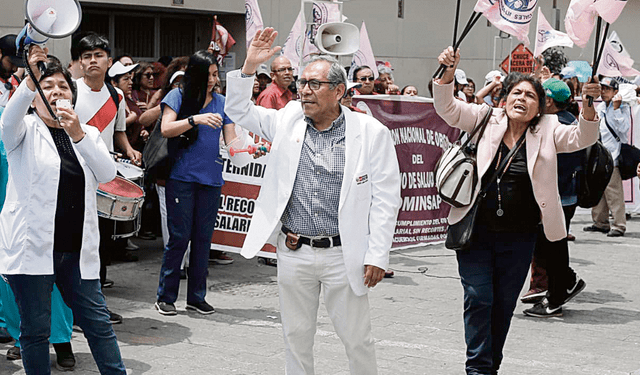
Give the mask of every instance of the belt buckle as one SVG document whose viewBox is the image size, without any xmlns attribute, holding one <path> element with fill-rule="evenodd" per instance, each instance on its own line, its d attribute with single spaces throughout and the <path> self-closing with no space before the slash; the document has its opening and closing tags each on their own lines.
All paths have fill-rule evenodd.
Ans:
<svg viewBox="0 0 640 375">
<path fill-rule="evenodd" d="M 311 242 L 311 247 L 322 248 L 329 248 L 333 247 L 333 238 L 331 237 L 320 237 L 316 238 L 312 238 L 310 244 Z M 326 246 L 321 246 L 321 244 L 324 245 L 326 240 L 327 242 L 328 240 L 328 245 Z M 315 242 L 316 243 L 318 244 L 316 246 Z"/>
</svg>

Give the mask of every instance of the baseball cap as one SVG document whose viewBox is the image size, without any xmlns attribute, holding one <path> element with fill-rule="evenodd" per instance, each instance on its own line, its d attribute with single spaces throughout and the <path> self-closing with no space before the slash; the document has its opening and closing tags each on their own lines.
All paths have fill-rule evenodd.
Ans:
<svg viewBox="0 0 640 375">
<path fill-rule="evenodd" d="M 497 71 L 498 70 L 494 70 L 487 73 L 487 75 L 485 77 L 485 86 L 492 82 L 496 76 L 502 76 L 501 81 L 504 80 L 504 77 L 501 72 Z"/>
<path fill-rule="evenodd" d="M 555 101 L 560 103 L 564 103 L 568 101 L 571 96 L 571 92 L 569 86 L 564 82 L 560 80 L 554 78 L 550 78 L 545 81 L 542 85 L 544 89 L 546 96 L 551 98 Z"/>
<path fill-rule="evenodd" d="M 136 64 L 125 66 L 119 61 L 115 62 L 108 71 L 108 75 L 112 78 L 116 76 L 125 74 L 130 72 L 136 68 L 137 68 L 139 64 Z"/>
<path fill-rule="evenodd" d="M 618 90 L 619 86 L 619 85 L 618 81 L 611 77 L 603 77 L 600 81 L 601 86 L 606 86 L 610 87 L 615 90 Z"/>
<path fill-rule="evenodd" d="M 9 34 L 0 38 L 0 50 L 2 51 L 2 55 L 9 57 L 9 58 L 13 64 L 19 67 L 24 67 L 24 63 L 23 63 L 22 59 L 17 56 L 16 43 L 16 34 Z"/>
<path fill-rule="evenodd" d="M 463 70 L 459 69 L 456 69 L 455 72 L 455 79 L 458 84 L 467 85 L 468 83 L 466 76 L 466 74 Z"/>
<path fill-rule="evenodd" d="M 571 66 L 566 66 L 561 70 L 560 75 L 563 78 L 570 78 L 577 77 L 577 74 L 575 68 Z"/>
<path fill-rule="evenodd" d="M 262 64 L 260 65 L 259 65 L 256 71 L 256 76 L 260 76 L 261 74 L 265 74 L 269 79 L 271 82 L 270 71 L 266 64 Z"/>
</svg>

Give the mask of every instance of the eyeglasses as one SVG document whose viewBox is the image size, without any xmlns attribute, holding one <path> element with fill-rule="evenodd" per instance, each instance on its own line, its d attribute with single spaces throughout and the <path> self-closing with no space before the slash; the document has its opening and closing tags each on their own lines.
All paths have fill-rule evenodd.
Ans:
<svg viewBox="0 0 640 375">
<path fill-rule="evenodd" d="M 328 81 L 319 81 L 314 79 L 310 80 L 302 79 L 300 79 L 296 81 L 296 85 L 298 90 L 302 90 L 308 83 L 310 89 L 314 91 L 319 89 L 321 86 L 321 84 L 335 84 L 334 82 Z"/>
<path fill-rule="evenodd" d="M 363 82 L 370 81 L 368 82 L 372 82 L 376 79 L 372 76 L 369 76 L 365 77 L 361 77 L 357 79 L 358 81 Z"/>
<path fill-rule="evenodd" d="M 289 72 L 293 72 L 293 67 L 283 67 L 283 68 L 272 70 L 272 72 L 279 73 L 287 71 Z"/>
</svg>

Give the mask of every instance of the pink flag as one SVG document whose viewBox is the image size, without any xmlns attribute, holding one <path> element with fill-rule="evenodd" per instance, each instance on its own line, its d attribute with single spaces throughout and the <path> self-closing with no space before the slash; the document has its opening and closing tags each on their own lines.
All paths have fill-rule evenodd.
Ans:
<svg viewBox="0 0 640 375">
<path fill-rule="evenodd" d="M 556 46 L 560 46 L 573 47 L 573 42 L 567 34 L 556 30 L 549 24 L 540 8 L 538 8 L 537 31 L 536 30 L 535 42 L 534 57 L 538 56 L 547 49 Z"/>
<path fill-rule="evenodd" d="M 246 34 L 246 46 L 248 49 L 255 35 L 258 30 L 262 30 L 264 26 L 261 15 L 257 0 L 245 0 L 245 12 Z"/>
<path fill-rule="evenodd" d="M 477 12 L 482 12 L 485 17 L 496 27 L 500 30 L 514 36 L 521 41 L 527 46 L 530 44 L 528 36 L 529 30 L 529 25 L 532 19 L 534 10 L 538 0 L 478 0 L 474 9 Z"/>
<path fill-rule="evenodd" d="M 376 66 L 376 62 L 370 42 L 366 28 L 365 22 L 363 20 L 360 32 L 360 44 L 359 49 L 353 56 L 349 73 L 349 80 L 353 80 L 353 72 L 354 68 L 358 66 L 365 65 L 369 66 L 372 70 L 375 78 L 379 77 L 378 76 L 378 72 Z"/>
<path fill-rule="evenodd" d="M 313 3 L 313 22 L 309 22 L 312 27 L 308 28 L 307 25 L 303 25 L 303 10 L 301 10 L 282 48 L 282 55 L 288 58 L 296 71 L 294 74 L 298 74 L 300 60 L 302 55 L 302 61 L 306 60 L 310 55 L 319 53 L 319 50 L 310 41 L 315 35 L 315 31 L 321 24 L 329 22 L 343 22 L 340 18 L 340 10 L 338 4 L 323 4 Z"/>
<path fill-rule="evenodd" d="M 624 7 L 627 3 L 627 0 L 596 0 L 593 4 L 594 8 L 597 12 L 606 22 L 611 23 L 615 22 L 621 13 Z"/>
<path fill-rule="evenodd" d="M 636 70 L 632 68 L 634 61 L 631 57 L 622 53 L 611 44 L 611 40 L 606 40 L 597 71 L 597 74 L 601 74 L 605 76 L 613 77 L 624 76 L 631 76 L 640 75 L 640 71 Z"/>
</svg>

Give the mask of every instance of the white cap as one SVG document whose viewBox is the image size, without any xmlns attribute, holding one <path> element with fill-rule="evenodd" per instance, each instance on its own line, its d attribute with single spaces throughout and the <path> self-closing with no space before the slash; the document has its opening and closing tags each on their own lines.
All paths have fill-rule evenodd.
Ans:
<svg viewBox="0 0 640 375">
<path fill-rule="evenodd" d="M 485 86 L 492 82 L 496 76 L 500 76 L 502 82 L 504 79 L 504 77 L 500 71 L 494 70 L 487 73 L 487 75 L 485 77 Z"/>
<path fill-rule="evenodd" d="M 261 74 L 265 74 L 271 80 L 270 74 L 270 70 L 268 68 L 266 64 L 263 64 L 259 65 L 256 71 L 256 76 L 260 76 Z"/>
<path fill-rule="evenodd" d="M 181 70 L 177 70 L 171 77 L 169 83 L 170 85 L 173 84 L 174 80 L 179 77 L 184 75 L 185 73 L 185 72 Z"/>
<path fill-rule="evenodd" d="M 466 74 L 463 70 L 459 69 L 456 69 L 455 72 L 455 79 L 458 84 L 467 85 L 468 83 L 466 76 Z"/>
<path fill-rule="evenodd" d="M 108 71 L 108 75 L 112 78 L 116 76 L 121 75 L 128 73 L 137 68 L 139 64 L 136 64 L 125 66 L 119 61 L 115 62 Z"/>
</svg>

